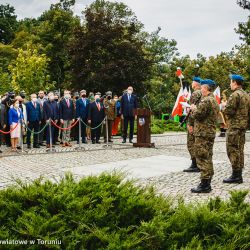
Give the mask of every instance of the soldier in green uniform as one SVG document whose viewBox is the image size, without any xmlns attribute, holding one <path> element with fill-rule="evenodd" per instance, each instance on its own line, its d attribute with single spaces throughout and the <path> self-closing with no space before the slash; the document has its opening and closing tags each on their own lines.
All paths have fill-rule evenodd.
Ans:
<svg viewBox="0 0 250 250">
<path fill-rule="evenodd" d="M 214 141 L 216 133 L 216 124 L 217 118 L 219 111 L 219 106 L 213 94 L 213 91 L 216 85 L 215 82 L 209 79 L 201 80 L 201 87 L 202 97 L 200 102 L 197 106 L 194 104 L 191 105 L 193 120 L 194 118 L 194 128 L 193 130 L 195 138 L 195 156 L 198 167 L 201 171 L 201 181 L 197 188 L 192 188 L 190 192 L 197 193 L 207 193 L 211 191 L 211 180 L 214 173 L 213 168 L 213 164 L 212 160 L 213 150 Z"/>
<path fill-rule="evenodd" d="M 224 183 L 243 183 L 242 172 L 243 167 L 244 169 L 244 154 L 245 134 L 247 129 L 250 109 L 250 103 L 249 96 L 242 88 L 243 82 L 244 80 L 242 76 L 238 75 L 231 75 L 231 82 L 230 87 L 233 92 L 230 96 L 224 109 L 224 112 L 226 116 L 228 128 L 227 133 L 226 143 L 227 153 L 229 159 L 232 167 L 232 175 L 228 178 L 223 180 Z"/>
<path fill-rule="evenodd" d="M 197 166 L 196 160 L 195 157 L 195 138 L 193 133 L 194 121 L 194 119 L 191 111 L 190 109 L 187 121 L 187 130 L 188 128 L 187 137 L 187 146 L 189 153 L 191 157 L 192 162 L 190 167 L 186 169 L 183 170 L 183 172 L 200 172 L 200 170 Z M 197 105 L 198 105 L 201 99 L 202 94 L 200 88 L 201 90 L 201 81 L 202 79 L 198 77 L 194 77 L 193 80 L 192 84 L 192 88 L 194 91 L 191 96 L 190 99 L 190 105 L 194 104 Z"/>
<path fill-rule="evenodd" d="M 112 93 L 111 91 L 107 91 L 106 93 L 106 97 L 103 102 L 105 110 L 105 113 L 107 117 L 108 123 L 108 124 L 105 123 L 103 130 L 104 136 L 104 142 L 107 142 L 106 127 L 107 126 L 108 126 L 108 142 L 114 142 L 111 140 L 112 132 L 112 128 L 114 120 L 116 116 L 116 103 L 114 99 L 112 99 Z"/>
</svg>

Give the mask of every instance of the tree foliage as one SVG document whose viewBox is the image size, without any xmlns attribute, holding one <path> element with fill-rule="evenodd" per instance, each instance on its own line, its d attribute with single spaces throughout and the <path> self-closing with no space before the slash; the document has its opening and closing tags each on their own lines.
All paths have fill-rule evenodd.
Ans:
<svg viewBox="0 0 250 250">
<path fill-rule="evenodd" d="M 12 77 L 11 85 L 14 91 L 25 90 L 28 94 L 39 91 L 41 89 L 48 89 L 53 86 L 49 82 L 49 76 L 47 70 L 47 65 L 49 60 L 45 54 L 39 55 L 36 49 L 27 48 L 26 50 L 18 49 L 18 54 L 17 58 L 15 62 L 8 67 L 11 72 L 11 79 Z"/>
<path fill-rule="evenodd" d="M 139 35 L 143 25 L 137 19 L 133 12 L 123 3 L 115 3 L 101 0 L 97 0 L 84 10 L 85 19 L 82 26 L 75 30 L 74 37 L 71 46 L 73 80 L 74 88 L 86 88 L 95 91 L 99 90 L 103 92 L 109 89 L 119 93 L 129 85 L 133 85 L 137 93 L 143 91 L 143 86 L 142 82 L 148 77 L 151 61 L 146 56 L 146 51 L 144 51 L 143 42 Z"/>
<path fill-rule="evenodd" d="M 15 10 L 13 6 L 11 6 L 8 4 L 5 5 L 1 4 L 0 7 L 0 43 L 7 44 L 9 44 L 13 39 L 15 35 L 15 32 L 17 28 L 18 23 L 17 21 L 17 17 L 15 14 Z"/>
</svg>

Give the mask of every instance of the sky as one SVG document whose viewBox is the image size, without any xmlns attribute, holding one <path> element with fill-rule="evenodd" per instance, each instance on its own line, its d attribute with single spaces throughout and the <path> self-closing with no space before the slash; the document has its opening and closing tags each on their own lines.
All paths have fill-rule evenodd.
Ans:
<svg viewBox="0 0 250 250">
<path fill-rule="evenodd" d="M 239 22 L 245 22 L 250 12 L 241 8 L 236 4 L 236 0 L 123 0 L 123 2 L 130 7 L 138 18 L 145 26 L 145 30 L 149 32 L 155 31 L 159 26 L 162 29 L 160 35 L 177 41 L 177 48 L 182 56 L 189 55 L 194 59 L 199 52 L 207 57 L 218 54 L 223 51 L 230 51 L 235 45 L 243 42 L 239 40 L 239 36 L 233 29 L 237 27 Z M 45 10 L 49 8 L 50 4 L 58 2 L 57 0 L 0 0 L 1 4 L 9 4 L 15 7 L 16 13 L 19 19 L 27 17 L 38 17 Z M 90 0 L 76 0 L 76 4 L 73 9 L 76 14 L 81 16 L 82 10 L 93 1 Z"/>
</svg>

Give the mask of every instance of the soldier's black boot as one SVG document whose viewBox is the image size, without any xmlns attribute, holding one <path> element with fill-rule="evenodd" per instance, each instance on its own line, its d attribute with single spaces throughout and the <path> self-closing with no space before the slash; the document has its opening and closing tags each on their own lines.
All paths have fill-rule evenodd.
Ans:
<svg viewBox="0 0 250 250">
<path fill-rule="evenodd" d="M 223 183 L 230 183 L 228 184 L 239 183 L 237 184 L 243 183 L 242 172 L 242 170 L 233 170 L 232 175 L 228 178 L 223 180 Z"/>
<path fill-rule="evenodd" d="M 201 183 L 195 188 L 192 188 L 191 191 L 193 193 L 207 193 L 211 192 L 212 188 L 211 187 L 211 179 L 201 179 Z"/>
<path fill-rule="evenodd" d="M 186 169 L 183 170 L 183 172 L 200 172 L 200 170 L 197 165 L 196 160 L 197 159 L 192 159 L 192 162 L 190 167 Z"/>
<path fill-rule="evenodd" d="M 222 128 L 220 130 L 221 132 L 219 136 L 217 137 L 225 137 L 226 135 L 226 129 Z"/>
</svg>

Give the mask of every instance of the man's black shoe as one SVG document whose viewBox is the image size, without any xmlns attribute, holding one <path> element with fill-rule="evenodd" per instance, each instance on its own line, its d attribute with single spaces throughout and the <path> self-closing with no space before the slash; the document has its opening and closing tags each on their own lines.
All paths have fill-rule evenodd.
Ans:
<svg viewBox="0 0 250 250">
<path fill-rule="evenodd" d="M 112 140 L 108 140 L 108 142 L 113 143 L 113 141 Z"/>
<path fill-rule="evenodd" d="M 2 149 L 1 151 L 0 149 L 0 153 L 3 153 Z"/>
<path fill-rule="evenodd" d="M 209 179 L 202 179 L 200 184 L 195 188 L 192 188 L 191 191 L 193 193 L 207 193 L 211 192 L 212 188 L 211 190 L 211 184 L 210 186 L 211 180 Z"/>
<path fill-rule="evenodd" d="M 242 170 L 233 170 L 232 175 L 228 178 L 223 180 L 223 183 L 233 184 L 236 183 L 240 184 L 243 183 L 242 172 Z"/>
<path fill-rule="evenodd" d="M 92 144 L 95 144 L 96 143 L 93 139 L 92 142 Z"/>
<path fill-rule="evenodd" d="M 100 141 L 96 141 L 96 144 L 101 144 Z"/>
<path fill-rule="evenodd" d="M 126 139 L 123 139 L 122 143 L 126 143 Z"/>
<path fill-rule="evenodd" d="M 38 144 L 41 146 L 47 146 L 45 144 L 41 142 L 41 143 Z"/>
<path fill-rule="evenodd" d="M 17 146 L 16 148 L 20 150 L 21 150 L 21 146 Z"/>
<path fill-rule="evenodd" d="M 40 146 L 38 145 L 34 145 L 33 148 L 40 148 Z"/>
<path fill-rule="evenodd" d="M 133 140 L 131 139 L 130 138 L 129 143 L 133 143 Z"/>
<path fill-rule="evenodd" d="M 31 149 L 31 145 L 27 145 L 27 148 L 30 149 Z"/>
</svg>

